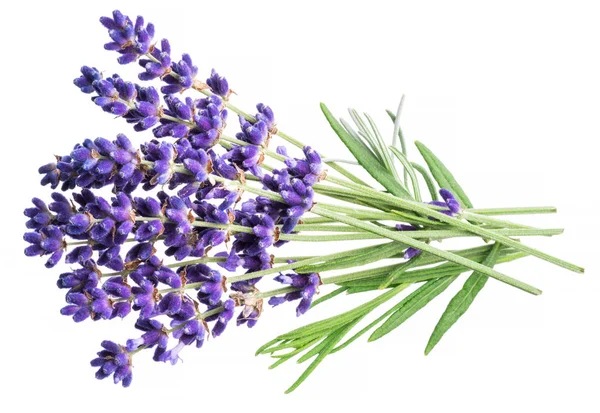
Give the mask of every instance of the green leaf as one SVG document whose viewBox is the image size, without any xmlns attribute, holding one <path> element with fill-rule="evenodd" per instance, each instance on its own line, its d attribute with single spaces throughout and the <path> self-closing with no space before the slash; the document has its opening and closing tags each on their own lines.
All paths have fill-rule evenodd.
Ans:
<svg viewBox="0 0 600 413">
<path fill-rule="evenodd" d="M 452 174 L 439 159 L 439 158 L 432 153 L 425 145 L 418 141 L 415 141 L 415 144 L 428 166 L 432 174 L 441 188 L 449 189 L 462 206 L 468 208 L 473 207 L 471 202 Z"/>
<path fill-rule="evenodd" d="M 336 345 L 354 326 L 360 319 L 351 322 L 334 332 L 323 341 L 319 346 L 319 352 L 317 357 L 302 374 L 285 392 L 287 395 L 293 391 L 305 381 L 308 377 L 333 349 Z"/>
<path fill-rule="evenodd" d="M 379 328 L 375 330 L 369 338 L 369 342 L 376 340 L 382 337 L 392 331 L 399 326 L 410 317 L 422 308 L 448 287 L 458 276 L 452 276 L 444 278 L 429 281 L 411 294 L 402 301 L 404 304 L 383 323 Z"/>
<path fill-rule="evenodd" d="M 399 122 L 399 118 L 403 105 L 404 99 L 404 95 L 402 95 L 400 102 L 398 106 L 396 114 L 395 114 L 389 110 L 385 110 L 389 116 L 394 124 L 394 129 L 392 142 L 392 146 L 396 146 L 398 141 L 400 142 L 401 150 L 403 154 L 407 157 L 407 148 L 405 140 Z M 404 185 L 407 186 L 408 184 L 408 174 L 406 170 L 404 172 Z"/>
<path fill-rule="evenodd" d="M 349 322 L 365 315 L 397 294 L 406 287 L 400 285 L 353 309 L 338 315 L 309 324 L 286 333 L 279 336 L 276 340 L 286 340 L 306 337 L 310 335 L 315 335 L 324 332 L 331 331 Z M 264 346 L 261 349 L 263 353 L 267 347 Z"/>
<path fill-rule="evenodd" d="M 397 172 L 394 167 L 392 158 L 387 150 L 387 146 L 376 125 L 372 118 L 366 113 L 363 114 L 367 119 L 372 130 L 375 138 L 383 155 L 384 163 L 387 169 L 391 172 L 395 179 L 399 179 Z"/>
<path fill-rule="evenodd" d="M 402 164 L 404 168 L 405 173 L 408 173 L 411 179 L 415 200 L 422 202 L 420 191 L 419 184 L 414 170 L 411 164 L 406 157 L 400 150 L 393 146 L 388 147 L 396 157 Z"/>
<path fill-rule="evenodd" d="M 420 254 L 412 259 L 405 262 L 392 271 L 389 275 L 377 288 L 381 290 L 386 288 L 398 277 L 403 274 L 408 270 L 416 266 L 423 257 L 424 254 Z"/>
<path fill-rule="evenodd" d="M 433 331 L 430 337 L 425 350 L 425 356 L 435 347 L 442 337 L 453 325 L 468 309 L 477 295 L 485 285 L 488 279 L 487 276 L 478 272 L 473 272 L 473 274 L 468 278 L 460 291 L 452 298 Z M 500 244 L 496 242 L 483 264 L 490 267 L 495 266 Z"/>
<path fill-rule="evenodd" d="M 383 155 L 378 144 L 375 139 L 375 138 L 368 129 L 364 121 L 360 116 L 356 110 L 348 109 L 349 113 L 356 126 L 357 126 L 359 131 L 358 133 L 353 130 L 354 129 L 350 130 L 351 126 L 346 123 L 343 119 L 340 119 L 340 122 L 344 127 L 354 138 L 359 140 L 369 147 L 373 154 L 377 159 L 381 165 L 384 165 Z"/>
<path fill-rule="evenodd" d="M 398 131 L 394 136 L 395 139 L 396 135 L 399 139 L 400 145 L 401 145 L 401 149 L 403 154 L 407 155 L 407 149 L 401 128 L 397 125 L 396 120 L 397 116 L 391 110 L 387 109 L 386 108 L 386 112 L 394 124 L 396 130 L 396 126 Z M 403 103 L 404 99 L 404 95 L 403 95 L 399 106 L 398 109 L 401 110 Z"/>
<path fill-rule="evenodd" d="M 299 273 L 304 273 L 321 272 L 346 268 L 351 268 L 361 266 L 397 255 L 401 251 L 407 247 L 403 244 L 398 242 L 391 242 L 389 243 L 376 245 L 362 253 L 357 254 L 354 256 L 333 260 L 327 262 L 300 267 L 296 269 Z"/>
<path fill-rule="evenodd" d="M 409 283 L 414 284 L 439 278 L 457 275 L 468 272 L 470 269 L 451 263 L 449 263 L 430 268 L 425 268 L 407 272 L 399 276 L 391 285 L 393 287 L 399 284 Z M 372 291 L 377 290 L 384 277 L 383 276 L 376 278 L 370 278 L 340 283 L 348 288 L 347 294 L 351 294 L 359 292 Z M 509 262 L 526 257 L 527 254 L 519 252 L 502 256 L 497 259 L 497 264 Z"/>
<path fill-rule="evenodd" d="M 321 108 L 325 116 L 333 129 L 355 158 L 367 172 L 391 193 L 396 196 L 405 199 L 412 199 L 410 194 L 378 160 L 370 149 L 363 143 L 359 141 L 349 134 L 331 113 L 324 103 L 321 103 Z"/>
<path fill-rule="evenodd" d="M 401 302 L 388 310 L 376 319 L 356 333 L 349 339 L 332 350 L 331 354 L 335 353 L 345 348 L 361 336 L 378 324 L 400 308 L 403 304 Z M 405 287 L 409 287 L 411 284 L 405 284 Z"/>
<path fill-rule="evenodd" d="M 415 162 L 411 162 L 411 164 L 415 170 L 421 174 L 426 183 L 431 196 L 431 200 L 438 200 L 438 193 L 435 185 L 431 176 L 426 168 Z"/>
</svg>

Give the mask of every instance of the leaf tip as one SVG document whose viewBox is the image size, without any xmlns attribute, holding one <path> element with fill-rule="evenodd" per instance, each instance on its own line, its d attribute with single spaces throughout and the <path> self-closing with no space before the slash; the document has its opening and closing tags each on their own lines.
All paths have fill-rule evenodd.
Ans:
<svg viewBox="0 0 600 413">
<path fill-rule="evenodd" d="M 380 335 L 373 333 L 368 339 L 368 340 L 366 341 L 371 342 L 375 341 L 380 338 Z"/>
</svg>

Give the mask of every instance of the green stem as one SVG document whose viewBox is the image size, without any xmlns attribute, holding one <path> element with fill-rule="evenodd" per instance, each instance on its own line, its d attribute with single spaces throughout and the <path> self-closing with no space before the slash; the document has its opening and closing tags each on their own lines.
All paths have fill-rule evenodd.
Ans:
<svg viewBox="0 0 600 413">
<path fill-rule="evenodd" d="M 424 242 L 418 241 L 407 236 L 399 231 L 395 232 L 387 230 L 367 222 L 359 221 L 353 218 L 347 217 L 319 206 L 314 206 L 312 212 L 321 215 L 326 216 L 368 231 L 405 244 L 439 257 L 477 271 L 522 290 L 537 295 L 541 294 L 541 290 L 521 281 L 515 279 L 492 269 L 488 267 L 447 251 L 435 248 Z"/>
<path fill-rule="evenodd" d="M 505 227 L 512 228 L 516 228 L 531 229 L 532 227 L 525 225 L 520 224 L 494 218 L 485 215 L 481 215 L 475 214 L 471 212 L 464 211 L 462 215 L 466 219 L 471 222 L 481 223 L 499 227 L 503 228 Z"/>
<path fill-rule="evenodd" d="M 424 204 L 417 203 L 413 201 L 402 199 L 386 193 L 382 193 L 371 189 L 362 189 L 365 191 L 370 192 L 374 195 L 399 207 L 431 217 L 458 228 L 471 232 L 480 236 L 484 239 L 490 239 L 515 248 L 561 267 L 579 273 L 584 273 L 583 268 L 520 243 L 505 236 L 495 234 L 489 230 L 469 223 L 453 217 L 450 217 L 435 210 Z M 475 220 L 477 219 L 482 220 L 481 216 L 464 211 L 465 218 Z M 355 184 L 334 178 L 333 182 L 340 182 L 352 189 L 356 188 Z M 490 268 L 489 267 L 481 266 L 484 270 L 480 271 L 487 275 L 486 271 Z M 495 222 L 501 222 L 506 225 L 506 221 L 495 220 Z M 314 206 L 312 212 L 316 213 Z"/>
<path fill-rule="evenodd" d="M 479 208 L 466 209 L 465 211 L 476 214 L 481 215 L 516 215 L 535 214 L 539 214 L 556 213 L 557 211 L 556 207 L 547 206 L 549 207 L 526 207 L 504 208 L 489 208 L 477 209 Z"/>
<path fill-rule="evenodd" d="M 263 276 L 277 273 L 286 270 L 290 270 L 322 262 L 328 262 L 340 259 L 341 258 L 350 257 L 358 255 L 366 250 L 372 249 L 374 247 L 370 246 L 321 256 L 314 257 L 303 260 L 296 261 L 289 264 L 276 267 L 260 271 L 239 275 L 240 276 L 229 277 L 227 281 L 231 282 L 242 281 Z"/>
</svg>

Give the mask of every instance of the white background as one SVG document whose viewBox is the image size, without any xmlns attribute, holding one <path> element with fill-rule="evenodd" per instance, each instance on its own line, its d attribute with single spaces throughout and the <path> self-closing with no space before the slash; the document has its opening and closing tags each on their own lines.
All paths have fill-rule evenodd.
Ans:
<svg viewBox="0 0 600 413">
<path fill-rule="evenodd" d="M 598 44 L 598 13 L 592 1 L 417 2 L 247 2 L 198 0 L 193 2 L 18 2 L 4 8 L 0 21 L 2 37 L 2 168 L 5 185 L 2 197 L 2 272 L 4 279 L 1 299 L 2 411 L 52 410 L 98 412 L 115 408 L 124 411 L 208 410 L 218 409 L 275 412 L 395 410 L 484 412 L 507 411 L 598 411 L 600 283 L 597 276 L 598 226 L 597 178 L 600 95 Z M 81 64 L 94 65 L 110 74 L 117 70 L 131 79 L 136 68 L 119 68 L 114 53 L 102 51 L 107 35 L 97 19 L 118 7 L 131 16 L 142 14 L 157 26 L 157 38 L 169 37 L 175 55 L 188 51 L 204 75 L 215 66 L 239 94 L 234 103 L 251 111 L 257 101 L 273 106 L 281 129 L 329 154 L 344 154 L 344 149 L 324 120 L 317 104 L 323 100 L 339 116 L 350 105 L 373 114 L 388 137 L 393 131 L 383 109 L 394 109 L 402 92 L 407 95 L 402 119 L 406 138 L 425 142 L 446 162 L 478 207 L 556 205 L 560 214 L 532 220 L 536 225 L 567 228 L 563 237 L 529 240 L 532 245 L 586 267 L 583 277 L 531 258 L 499 269 L 545 290 L 538 298 L 491 280 L 471 308 L 428 357 L 422 356 L 429 334 L 453 293 L 461 286 L 462 280 L 383 340 L 367 344 L 364 339 L 326 360 L 296 392 L 284 397 L 283 392 L 303 368 L 292 363 L 269 372 L 269 358 L 252 356 L 258 346 L 295 326 L 349 309 L 358 300 L 341 296 L 297 321 L 291 304 L 266 312 L 253 330 L 231 326 L 223 337 L 208 342 L 202 350 L 185 349 L 184 363 L 173 366 L 151 362 L 146 354 L 136 360 L 133 385 L 128 389 L 95 380 L 89 363 L 104 338 L 122 340 L 132 335 L 132 320 L 76 324 L 59 314 L 64 292 L 55 288 L 55 279 L 65 266 L 46 271 L 42 260 L 23 257 L 24 209 L 33 195 L 48 198 L 51 190 L 38 187 L 37 166 L 51 161 L 53 154 L 66 154 L 74 143 L 98 136 L 110 138 L 121 131 L 140 141 L 128 125 L 103 113 L 71 84 Z M 300 245 L 292 253 L 304 253 Z"/>
</svg>

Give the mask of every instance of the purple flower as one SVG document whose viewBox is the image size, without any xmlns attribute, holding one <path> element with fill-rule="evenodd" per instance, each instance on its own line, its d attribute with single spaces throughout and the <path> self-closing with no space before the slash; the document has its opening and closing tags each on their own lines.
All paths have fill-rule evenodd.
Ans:
<svg viewBox="0 0 600 413">
<path fill-rule="evenodd" d="M 152 274 L 152 267 L 148 265 L 141 265 L 129 276 L 138 285 L 132 287 L 131 292 L 133 296 L 133 309 L 136 311 L 140 311 L 140 318 L 146 319 L 152 316 L 155 311 L 156 303 L 159 299 L 158 292 L 154 284 L 145 274 L 147 270 L 150 270 L 150 274 Z"/>
<path fill-rule="evenodd" d="M 164 231 L 164 227 L 161 220 L 152 220 L 145 222 L 139 226 L 135 232 L 135 237 L 136 241 L 148 241 L 153 239 L 161 235 Z"/>
<path fill-rule="evenodd" d="M 267 126 L 269 133 L 273 134 L 277 133 L 277 131 L 274 114 L 272 110 L 269 106 L 262 104 L 264 103 L 260 103 L 256 105 L 258 112 L 255 116 L 258 121 L 264 122 Z"/>
<path fill-rule="evenodd" d="M 214 256 L 226 257 L 226 261 L 217 264 L 231 272 L 235 272 L 237 268 L 241 267 L 247 270 L 246 274 L 271 268 L 273 264 L 273 256 L 266 251 L 261 251 L 261 253 L 257 255 L 251 256 L 244 254 L 239 254 L 232 250 L 228 255 L 226 252 L 218 253 Z M 231 289 L 235 291 L 246 292 L 252 291 L 255 284 L 261 279 L 259 277 L 241 281 L 233 282 L 231 285 Z"/>
<path fill-rule="evenodd" d="M 405 260 L 409 260 L 416 256 L 421 254 L 422 251 L 418 249 L 413 247 L 410 247 L 405 250 L 404 254 L 404 258 Z M 421 229 L 418 227 L 413 225 L 403 224 L 396 224 L 396 229 L 400 231 L 415 231 Z"/>
<path fill-rule="evenodd" d="M 32 202 L 35 206 L 30 208 L 25 209 L 24 215 L 30 219 L 26 223 L 26 227 L 29 229 L 39 230 L 43 228 L 51 223 L 53 218 L 47 206 L 43 201 L 38 198 L 33 198 Z"/>
<path fill-rule="evenodd" d="M 45 265 L 48 268 L 52 268 L 59 262 L 62 257 L 64 249 L 66 246 L 63 233 L 59 227 L 51 225 L 41 229 L 39 232 L 29 232 L 24 234 L 24 240 L 31 244 L 25 250 L 25 256 L 37 256 L 50 255 Z"/>
<path fill-rule="evenodd" d="M 91 246 L 86 245 L 76 247 L 70 252 L 66 255 L 65 259 L 65 263 L 69 264 L 76 263 L 83 263 L 88 261 L 92 256 L 93 252 Z"/>
<path fill-rule="evenodd" d="M 206 81 L 207 85 L 211 88 L 211 91 L 215 94 L 220 96 L 224 98 L 228 98 L 231 93 L 227 80 L 216 72 L 214 68 L 213 70 L 212 68 L 210 77 Z"/>
<path fill-rule="evenodd" d="M 185 276 L 188 283 L 202 283 L 202 285 L 196 289 L 198 292 L 197 297 L 200 302 L 208 306 L 213 306 L 219 303 L 223 294 L 226 290 L 225 284 L 226 280 L 218 271 L 212 269 L 204 264 L 197 264 L 185 267 Z M 183 268 L 179 271 L 183 273 Z"/>
<path fill-rule="evenodd" d="M 211 150 L 207 152 L 211 157 L 213 169 L 216 175 L 232 180 L 238 180 L 243 173 L 243 172 L 237 165 L 233 165 L 225 160 L 223 157 L 218 155 Z"/>
<path fill-rule="evenodd" d="M 227 117 L 228 113 L 222 100 L 217 96 L 213 95 L 208 97 L 197 100 L 195 104 L 196 113 L 194 116 L 194 121 L 197 127 L 191 130 L 188 136 L 188 140 L 193 148 L 208 149 L 212 147 L 217 143 L 226 124 Z"/>
<path fill-rule="evenodd" d="M 273 220 L 269 215 L 260 213 L 252 214 L 236 211 L 236 218 L 234 222 L 243 226 L 252 228 L 252 233 L 239 232 L 235 235 L 235 239 L 232 249 L 237 252 L 245 253 L 252 256 L 258 255 L 267 248 L 274 244 L 278 240 L 279 232 Z"/>
<path fill-rule="evenodd" d="M 305 155 L 305 159 L 292 158 L 288 156 L 286 148 L 281 146 L 276 149 L 278 153 L 286 157 L 285 163 L 288 168 L 288 172 L 291 177 L 301 179 L 306 186 L 311 186 L 324 179 L 326 174 L 324 169 L 324 165 L 320 157 L 316 151 L 309 146 L 306 146 L 302 149 Z"/>
<path fill-rule="evenodd" d="M 321 283 L 321 279 L 317 273 L 301 274 L 291 273 L 293 274 L 281 274 L 275 278 L 276 281 L 298 289 L 297 291 L 287 293 L 282 297 L 271 297 L 269 300 L 269 305 L 276 306 L 288 301 L 300 300 L 296 310 L 297 317 L 303 314 L 310 308 L 314 294 L 318 292 L 318 287 Z"/>
<path fill-rule="evenodd" d="M 160 89 L 163 94 L 172 94 L 184 91 L 192 86 L 199 69 L 193 63 L 189 54 L 183 54 L 182 58 L 179 62 L 171 64 L 171 70 L 164 76 L 163 81 L 168 84 Z"/>
<path fill-rule="evenodd" d="M 93 82 L 102 79 L 102 74 L 94 67 L 83 66 L 81 69 L 81 76 L 75 79 L 74 80 L 74 84 L 84 93 L 93 93 L 94 91 Z"/>
<path fill-rule="evenodd" d="M 115 277 L 112 277 L 105 281 L 102 288 L 106 293 L 114 297 L 127 299 L 132 296 L 131 288 L 123 278 L 119 276 Z"/>
<path fill-rule="evenodd" d="M 170 325 L 174 328 L 178 328 L 173 333 L 173 337 L 180 340 L 180 343 L 187 345 L 195 344 L 197 348 L 201 348 L 205 340 L 206 328 L 205 324 L 196 318 L 182 322 L 174 319 Z"/>
<path fill-rule="evenodd" d="M 166 329 L 163 324 L 156 320 L 150 319 L 143 319 L 141 318 L 136 321 L 135 328 L 145 332 L 142 336 L 136 339 L 129 339 L 126 343 L 126 350 L 130 352 L 134 351 L 143 346 L 146 348 L 156 347 L 153 358 L 157 362 L 160 356 L 166 351 L 169 336 Z"/>
<path fill-rule="evenodd" d="M 128 251 L 125 257 L 125 261 L 129 266 L 132 263 L 139 263 L 147 261 L 156 251 L 152 243 L 148 242 L 143 242 L 135 245 Z"/>
<path fill-rule="evenodd" d="M 92 100 L 106 112 L 116 116 L 124 116 L 130 109 L 130 99 L 127 99 L 126 92 L 125 90 L 131 88 L 135 89 L 133 84 L 127 84 L 123 83 L 122 88 L 116 89 L 122 84 L 118 83 L 112 78 L 110 79 L 101 79 L 93 82 L 93 86 L 97 94 L 97 96 L 92 97 Z"/>
<path fill-rule="evenodd" d="M 439 193 L 442 197 L 446 203 L 446 204 L 451 212 L 455 214 L 459 213 L 461 209 L 459 202 L 458 202 L 450 191 L 446 189 L 443 188 L 439 190 Z"/>
<path fill-rule="evenodd" d="M 443 188 L 439 190 L 439 194 L 441 195 L 445 202 L 439 201 L 430 201 L 428 204 L 440 207 L 444 207 L 448 209 L 437 210 L 442 213 L 451 217 L 455 216 L 457 214 L 461 212 L 461 207 L 459 203 L 450 191 Z M 430 217 L 430 219 L 435 220 L 434 218 Z"/>
<path fill-rule="evenodd" d="M 38 173 L 44 175 L 40 182 L 43 186 L 49 184 L 52 189 L 55 189 L 58 185 L 60 181 L 60 171 L 57 167 L 57 163 L 49 163 L 38 168 Z M 62 161 L 63 157 L 57 157 L 58 162 Z M 68 185 L 63 186 L 63 190 L 69 189 Z"/>
<path fill-rule="evenodd" d="M 198 150 L 191 152 L 195 155 L 186 157 L 183 161 L 185 168 L 193 175 L 197 182 L 202 183 L 207 180 L 209 174 L 212 170 L 211 162 L 208 156 L 204 150 L 198 148 Z"/>
<path fill-rule="evenodd" d="M 66 301 L 68 305 L 64 307 L 60 310 L 61 314 L 67 316 L 71 316 L 75 322 L 80 322 L 90 317 L 91 313 L 90 306 L 91 298 L 90 294 L 86 290 L 86 293 L 72 292 L 67 293 L 66 297 Z M 94 290 L 96 288 L 92 288 L 88 291 Z"/>
<path fill-rule="evenodd" d="M 98 357 L 91 361 L 91 367 L 99 367 L 96 373 L 96 378 L 101 380 L 110 376 L 113 375 L 115 385 L 121 382 L 123 387 L 127 387 L 131 384 L 132 378 L 132 362 L 131 357 L 125 347 L 106 340 L 101 343 L 103 350 L 97 353 Z"/>
<path fill-rule="evenodd" d="M 234 300 L 228 299 L 220 305 L 224 309 L 217 315 L 217 321 L 212 330 L 213 337 L 217 337 L 221 335 L 224 331 L 228 323 L 233 317 L 234 313 L 235 305 Z M 220 306 L 218 304 L 215 308 Z M 208 317 L 206 320 L 208 321 Z"/>
<path fill-rule="evenodd" d="M 65 289 L 69 289 L 69 293 L 88 291 L 92 290 L 98 286 L 99 278 L 101 274 L 92 260 L 88 260 L 80 263 L 81 267 L 66 273 L 61 274 L 57 282 L 58 288 Z"/>
<path fill-rule="evenodd" d="M 130 110 L 126 116 L 124 116 L 128 123 L 134 123 L 134 131 L 141 131 L 149 129 L 158 123 L 162 115 L 161 101 L 158 93 L 154 87 L 142 87 L 136 84 L 136 93 L 135 110 Z"/>
<path fill-rule="evenodd" d="M 406 249 L 404 253 L 404 258 L 405 260 L 409 260 L 416 256 L 421 254 L 422 251 L 418 249 L 413 247 L 410 247 Z"/>
<path fill-rule="evenodd" d="M 104 266 L 115 271 L 122 271 L 124 268 L 124 264 L 123 260 L 120 255 L 120 245 L 116 245 L 103 250 L 100 254 L 98 260 L 98 265 Z"/>
<path fill-rule="evenodd" d="M 269 135 L 269 128 L 267 122 L 261 120 L 257 120 L 254 124 L 250 122 L 240 115 L 239 117 L 240 126 L 242 131 L 236 134 L 236 138 L 245 142 L 249 143 L 253 145 L 261 145 L 266 146 Z"/>
<path fill-rule="evenodd" d="M 167 39 L 162 39 L 159 48 L 155 45 L 150 52 L 151 58 L 143 59 L 139 59 L 139 65 L 143 67 L 146 70 L 138 75 L 139 79 L 143 81 L 148 81 L 157 78 L 166 76 L 171 71 L 171 55 L 170 57 L 171 50 L 170 45 Z"/>
<path fill-rule="evenodd" d="M 259 146 L 251 145 L 244 146 L 235 146 L 221 157 L 230 161 L 241 170 L 247 171 L 252 170 L 262 163 L 264 159 L 264 155 Z"/>
</svg>

